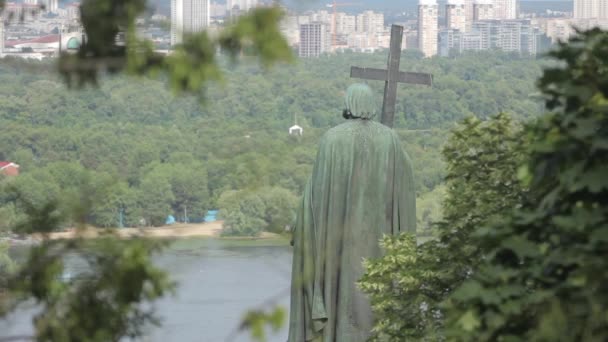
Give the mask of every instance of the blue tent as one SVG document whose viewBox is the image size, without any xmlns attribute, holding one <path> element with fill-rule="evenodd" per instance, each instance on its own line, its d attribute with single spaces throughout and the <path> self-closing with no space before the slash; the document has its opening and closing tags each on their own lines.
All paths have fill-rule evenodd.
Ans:
<svg viewBox="0 0 608 342">
<path fill-rule="evenodd" d="M 173 215 L 169 215 L 166 220 L 166 225 L 172 225 L 176 223 L 176 221 Z"/>
<path fill-rule="evenodd" d="M 207 213 L 207 214 L 204 219 L 204 222 L 213 222 L 217 221 L 217 218 L 218 210 L 209 210 Z"/>
</svg>

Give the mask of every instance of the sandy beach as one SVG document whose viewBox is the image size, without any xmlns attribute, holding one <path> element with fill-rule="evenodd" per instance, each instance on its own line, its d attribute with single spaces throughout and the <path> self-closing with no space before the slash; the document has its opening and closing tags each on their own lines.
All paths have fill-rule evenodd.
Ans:
<svg viewBox="0 0 608 342">
<path fill-rule="evenodd" d="M 216 222 L 196 224 L 177 224 L 168 226 L 140 228 L 126 228 L 113 230 L 118 236 L 126 238 L 131 237 L 166 238 L 210 237 L 220 237 L 223 221 L 216 221 Z M 87 238 L 95 238 L 107 230 L 95 228 L 90 228 L 85 231 L 79 231 L 72 229 L 61 232 L 50 233 L 49 238 L 54 240 L 61 239 L 70 239 L 79 236 Z M 263 232 L 258 238 L 264 239 L 278 237 L 275 234 Z"/>
</svg>

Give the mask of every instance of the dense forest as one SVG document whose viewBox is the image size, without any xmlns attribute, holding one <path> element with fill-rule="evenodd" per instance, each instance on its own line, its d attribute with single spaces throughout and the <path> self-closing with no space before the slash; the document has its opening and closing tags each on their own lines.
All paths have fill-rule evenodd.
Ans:
<svg viewBox="0 0 608 342">
<path fill-rule="evenodd" d="M 300 60 L 266 69 L 246 60 L 237 65 L 222 60 L 224 79 L 209 87 L 200 97 L 174 96 L 163 79 L 104 77 L 97 88 L 91 87 L 77 91 L 68 91 L 51 64 L 7 59 L 0 63 L 0 160 L 9 160 L 21 164 L 21 176 L 3 182 L 4 189 L 0 194 L 0 229 L 7 230 L 18 221 L 22 209 L 15 205 L 17 197 L 36 206 L 51 199 L 62 199 L 62 203 L 79 203 L 84 195 L 93 198 L 92 210 L 87 220 L 93 225 L 105 227 L 148 225 L 161 225 L 170 213 L 180 220 L 199 221 L 208 209 L 222 209 L 224 218 L 235 218 L 234 234 L 256 234 L 263 228 L 278 232 L 291 223 L 295 204 L 310 173 L 320 136 L 330 127 L 340 123 L 344 89 L 355 80 L 349 78 L 349 66 L 383 67 L 386 62 L 385 53 L 367 54 L 345 53 L 316 59 Z M 466 117 L 474 116 L 483 119 L 505 111 L 520 122 L 542 113 L 542 101 L 535 94 L 535 82 L 548 62 L 499 53 L 465 55 L 451 59 L 443 58 L 423 59 L 418 53 L 405 51 L 401 70 L 427 72 L 434 74 L 434 87 L 400 85 L 395 127 L 414 162 L 420 226 L 426 235 L 429 221 L 438 218 L 443 194 L 444 162 L 440 152 L 449 129 Z M 289 136 L 288 129 L 295 121 L 305 129 L 302 137 Z M 369 82 L 378 95 L 379 109 L 383 86 L 382 82 Z M 248 195 L 233 196 L 238 190 Z"/>
</svg>

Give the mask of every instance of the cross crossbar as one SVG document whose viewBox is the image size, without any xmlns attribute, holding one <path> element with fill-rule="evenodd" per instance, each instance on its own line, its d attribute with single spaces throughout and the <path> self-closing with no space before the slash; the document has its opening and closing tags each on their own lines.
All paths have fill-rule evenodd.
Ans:
<svg viewBox="0 0 608 342">
<path fill-rule="evenodd" d="M 358 78 L 370 80 L 384 81 L 388 81 L 388 70 L 384 69 L 352 67 L 351 66 L 351 71 L 350 78 Z M 402 83 L 417 84 L 423 85 L 432 86 L 432 75 L 424 73 L 408 72 L 404 72 L 400 71 L 397 76 L 394 80 L 398 83 Z"/>
</svg>

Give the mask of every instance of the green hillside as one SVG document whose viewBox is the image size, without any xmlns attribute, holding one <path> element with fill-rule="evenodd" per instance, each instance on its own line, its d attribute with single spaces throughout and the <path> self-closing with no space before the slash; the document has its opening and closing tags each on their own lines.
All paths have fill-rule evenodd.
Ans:
<svg viewBox="0 0 608 342">
<path fill-rule="evenodd" d="M 330 127 L 340 123 L 344 89 L 354 80 L 348 78 L 350 65 L 382 67 L 387 63 L 385 53 L 369 54 L 348 53 L 307 60 L 263 70 L 246 61 L 238 65 L 225 64 L 225 77 L 222 83 L 212 85 L 206 92 L 202 105 L 197 98 L 173 96 L 162 80 L 118 78 L 105 78 L 97 89 L 69 91 L 53 71 L 54 65 L 5 59 L 0 64 L 0 159 L 20 163 L 22 175 L 5 183 L 9 188 L 0 194 L 0 229 L 8 229 L 20 216 L 20 209 L 13 204 L 18 196 L 38 204 L 56 198 L 79 202 L 84 184 L 95 199 L 89 222 L 99 226 L 118 226 L 121 211 L 126 225 L 138 225 L 143 217 L 147 224 L 160 225 L 169 213 L 182 220 L 185 209 L 190 220 L 202 217 L 207 209 L 218 207 L 221 196 L 235 190 L 250 193 L 270 193 L 285 197 L 285 188 L 294 199 L 299 195 L 310 173 L 319 137 Z M 433 88 L 401 85 L 398 92 L 396 128 L 414 162 L 419 200 L 419 220 L 427 221 L 437 216 L 444 171 L 440 151 L 448 129 L 467 116 L 485 118 L 504 111 L 523 121 L 542 112 L 541 100 L 535 96 L 535 81 L 541 73 L 543 61 L 495 53 L 466 55 L 453 59 L 440 58 L 422 59 L 415 53 L 405 52 L 401 70 L 429 72 L 434 74 Z M 305 135 L 299 139 L 286 134 L 296 117 Z M 383 83 L 371 82 L 371 86 L 377 91 L 379 109 Z M 269 209 L 275 199 L 256 196 Z"/>
</svg>

